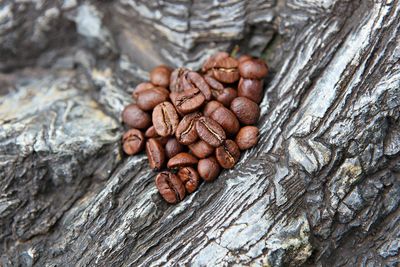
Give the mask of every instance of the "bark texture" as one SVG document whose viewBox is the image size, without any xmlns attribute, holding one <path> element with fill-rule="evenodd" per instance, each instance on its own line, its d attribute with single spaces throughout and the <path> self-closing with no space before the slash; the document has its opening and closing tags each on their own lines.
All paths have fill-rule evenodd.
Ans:
<svg viewBox="0 0 400 267">
<path fill-rule="evenodd" d="M 79 1 L 3 0 L 0 7 L 0 266 L 220 266 L 243 265 L 266 266 L 398 266 L 400 253 L 400 5 L 399 0 L 311 0 L 147 1 L 143 0 Z M 234 170 L 224 171 L 213 184 L 203 183 L 197 191 L 175 207 L 163 202 L 154 185 L 155 173 L 150 171 L 144 155 L 125 158 L 121 153 L 120 140 L 123 129 L 119 118 L 122 107 L 131 101 L 129 94 L 136 83 L 147 78 L 149 69 L 162 62 L 176 67 L 184 64 L 196 69 L 202 60 L 217 50 L 228 50 L 237 44 L 246 52 L 267 59 L 272 71 L 267 81 L 260 122 L 261 138 L 258 146 L 244 153 Z"/>
</svg>

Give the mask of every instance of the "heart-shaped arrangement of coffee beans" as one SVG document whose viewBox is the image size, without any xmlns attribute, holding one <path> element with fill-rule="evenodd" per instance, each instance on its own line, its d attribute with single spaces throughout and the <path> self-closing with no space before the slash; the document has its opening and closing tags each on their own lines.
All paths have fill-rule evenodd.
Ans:
<svg viewBox="0 0 400 267">
<path fill-rule="evenodd" d="M 241 56 L 237 59 L 224 52 L 219 52 L 206 61 L 199 72 L 184 68 L 172 69 L 163 65 L 154 68 L 150 74 L 150 81 L 139 84 L 135 89 L 132 96 L 136 103 L 128 105 L 122 113 L 123 122 L 130 128 L 123 136 L 123 150 L 128 155 L 134 155 L 145 149 L 149 162 L 150 168 L 156 171 L 161 171 L 156 177 L 155 183 L 162 197 L 169 203 L 177 203 L 184 199 L 185 195 L 194 192 L 198 187 L 202 179 L 209 183 L 217 178 L 222 168 L 227 169 L 233 168 L 240 158 L 240 152 L 256 145 L 259 138 L 259 130 L 255 125 L 260 117 L 260 109 L 258 105 L 263 97 L 263 79 L 268 75 L 268 68 L 264 61 L 245 55 Z"/>
</svg>

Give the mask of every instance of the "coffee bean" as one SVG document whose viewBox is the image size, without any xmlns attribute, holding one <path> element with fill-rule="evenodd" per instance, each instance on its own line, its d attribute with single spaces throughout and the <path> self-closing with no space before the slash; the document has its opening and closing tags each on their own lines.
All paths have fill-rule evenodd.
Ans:
<svg viewBox="0 0 400 267">
<path fill-rule="evenodd" d="M 155 87 L 143 91 L 138 94 L 137 99 L 137 104 L 141 109 L 145 111 L 149 111 L 153 109 L 157 105 L 167 100 L 169 96 L 169 91 L 166 89 L 162 87 Z"/>
<path fill-rule="evenodd" d="M 199 89 L 192 88 L 180 93 L 179 94 L 175 99 L 175 105 L 178 111 L 184 114 L 187 114 L 195 111 L 200 108 L 203 104 L 205 100 L 204 96 Z"/>
<path fill-rule="evenodd" d="M 222 107 L 218 107 L 211 115 L 210 118 L 214 120 L 222 126 L 222 127 L 225 131 L 227 135 L 231 135 L 232 136 L 236 134 L 239 131 L 240 125 L 238 120 L 232 111 L 223 106 L 220 106 Z"/>
<path fill-rule="evenodd" d="M 133 155 L 138 153 L 143 149 L 145 141 L 145 139 L 141 131 L 137 129 L 131 129 L 124 133 L 124 134 L 122 139 L 124 152 L 128 155 Z"/>
<path fill-rule="evenodd" d="M 229 54 L 226 52 L 217 52 L 217 53 L 207 59 L 205 63 L 203 64 L 202 69 L 203 72 L 206 72 L 214 67 L 216 61 L 221 60 L 221 59 L 229 57 Z"/>
<path fill-rule="evenodd" d="M 254 146 L 258 143 L 259 137 L 259 130 L 257 127 L 253 126 L 246 126 L 242 128 L 241 128 L 238 133 L 235 139 L 235 141 L 238 146 L 241 150 L 245 150 L 250 148 Z"/>
<path fill-rule="evenodd" d="M 218 107 L 223 106 L 220 102 L 216 101 L 213 100 L 213 101 L 208 102 L 205 106 L 203 110 L 203 114 L 208 117 L 213 113 L 211 112 L 214 112 Z"/>
<path fill-rule="evenodd" d="M 182 167 L 185 167 L 197 164 L 198 163 L 198 159 L 192 155 L 188 153 L 184 152 L 182 152 L 176 155 L 168 161 L 167 166 L 170 170 L 171 169 Z"/>
<path fill-rule="evenodd" d="M 218 81 L 226 83 L 232 83 L 238 80 L 239 78 L 238 61 L 235 59 L 231 57 L 227 57 L 219 60 L 214 64 L 213 73 L 213 77 L 217 79 Z"/>
<path fill-rule="evenodd" d="M 187 73 L 186 77 L 182 80 L 184 90 L 192 88 L 196 88 L 200 90 L 203 94 L 205 98 L 207 101 L 211 100 L 211 90 L 208 84 L 202 76 L 196 72 L 191 71 Z"/>
<path fill-rule="evenodd" d="M 154 108 L 152 116 L 153 124 L 158 135 L 163 136 L 169 136 L 174 134 L 178 125 L 179 121 L 179 118 L 177 113 L 173 105 L 169 102 L 163 102 L 159 104 Z"/>
<path fill-rule="evenodd" d="M 150 115 L 142 110 L 135 104 L 131 104 L 127 106 L 126 106 L 122 113 L 122 119 L 125 124 L 130 127 L 140 129 L 144 129 L 150 126 L 151 124 L 151 119 Z"/>
<path fill-rule="evenodd" d="M 212 154 L 214 152 L 215 148 L 211 146 L 207 143 L 202 140 L 199 140 L 199 141 L 190 145 L 189 146 L 190 151 L 198 158 L 203 159 L 201 158 L 205 158 Z"/>
<path fill-rule="evenodd" d="M 238 96 L 246 97 L 247 98 L 257 103 L 261 103 L 263 96 L 263 80 L 255 79 L 247 79 L 241 78 L 238 85 Z"/>
<path fill-rule="evenodd" d="M 256 124 L 260 116 L 260 109 L 258 105 L 254 102 L 245 97 L 237 97 L 232 101 L 230 109 L 235 114 L 238 119 L 242 124 L 249 125 Z"/>
<path fill-rule="evenodd" d="M 158 137 L 158 135 L 156 131 L 154 126 L 152 126 L 148 128 L 145 133 L 145 137 L 148 138 L 154 138 Z"/>
<path fill-rule="evenodd" d="M 267 76 L 268 72 L 268 68 L 264 61 L 260 59 L 250 59 L 248 60 L 242 61 L 239 65 L 239 69 L 240 75 L 242 78 L 249 79 L 261 79 Z"/>
<path fill-rule="evenodd" d="M 184 150 L 184 146 L 179 143 L 176 139 L 176 138 L 172 137 L 174 138 L 169 138 L 169 139 L 165 146 L 165 150 L 167 158 L 171 158 L 178 154 Z"/>
<path fill-rule="evenodd" d="M 134 90 L 132 96 L 135 99 L 137 99 L 138 94 L 143 91 L 149 89 L 156 87 L 151 83 L 149 82 L 144 82 L 139 84 L 138 84 Z"/>
<path fill-rule="evenodd" d="M 191 71 L 185 68 L 178 68 L 173 71 L 170 78 L 170 90 L 171 92 L 180 93 L 184 91 L 184 85 L 182 80 L 185 79 L 186 74 L 190 72 Z"/>
<path fill-rule="evenodd" d="M 252 57 L 248 55 L 243 55 L 239 57 L 238 60 L 239 64 L 244 61 L 251 59 L 252 59 Z"/>
<path fill-rule="evenodd" d="M 206 142 L 210 145 L 214 147 L 219 147 L 226 138 L 226 135 L 224 130 L 217 122 L 212 119 L 203 116 L 196 121 L 196 130 L 200 139 L 201 139 Z"/>
<path fill-rule="evenodd" d="M 221 93 L 217 95 L 216 99 L 226 107 L 229 107 L 231 103 L 237 96 L 237 92 L 235 89 L 231 88 L 224 88 Z"/>
<path fill-rule="evenodd" d="M 160 142 L 153 138 L 150 138 L 146 143 L 146 152 L 149 162 L 150 168 L 156 171 L 160 170 L 163 166 L 165 161 L 165 153 L 164 149 L 160 143 Z"/>
<path fill-rule="evenodd" d="M 155 67 L 150 73 L 150 80 L 154 85 L 167 88 L 169 85 L 170 80 L 170 76 L 172 71 L 170 67 L 163 65 L 162 65 Z"/>
<path fill-rule="evenodd" d="M 214 156 L 211 157 L 199 160 L 197 168 L 199 174 L 201 178 L 203 178 L 205 181 L 210 182 L 216 179 L 218 176 L 220 172 L 220 166 Z"/>
<path fill-rule="evenodd" d="M 185 196 L 185 188 L 183 184 L 179 178 L 174 174 L 170 172 L 166 171 L 162 172 L 157 175 L 155 180 L 156 186 L 160 194 L 164 199 L 167 203 L 173 204 L 177 203 L 183 200 Z"/>
<path fill-rule="evenodd" d="M 240 157 L 240 152 L 239 148 L 235 142 L 231 140 L 226 140 L 223 144 L 216 149 L 216 158 L 218 162 L 223 168 L 228 169 L 232 168 L 236 164 Z"/>
<path fill-rule="evenodd" d="M 195 192 L 198 187 L 200 182 L 200 178 L 198 172 L 194 169 L 191 167 L 182 167 L 184 168 L 180 168 L 177 175 L 184 185 L 186 189 L 187 192 L 190 193 Z"/>
<path fill-rule="evenodd" d="M 197 132 L 195 128 L 195 123 L 197 119 L 201 117 L 201 113 L 197 112 L 196 113 L 192 113 L 185 116 L 183 118 L 178 125 L 177 129 L 176 130 L 176 137 L 179 143 L 186 145 L 188 145 L 196 141 L 198 138 Z"/>
<path fill-rule="evenodd" d="M 211 91 L 212 91 L 212 95 L 216 98 L 216 93 L 217 95 L 219 91 L 220 93 L 224 88 L 223 84 L 218 81 L 214 78 L 210 76 L 204 76 L 204 79 L 210 87 Z"/>
</svg>

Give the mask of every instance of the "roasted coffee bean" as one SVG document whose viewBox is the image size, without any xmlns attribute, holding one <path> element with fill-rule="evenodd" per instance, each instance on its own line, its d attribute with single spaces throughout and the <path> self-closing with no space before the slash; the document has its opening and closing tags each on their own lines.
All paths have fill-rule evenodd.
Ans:
<svg viewBox="0 0 400 267">
<path fill-rule="evenodd" d="M 185 167 L 197 164 L 198 163 L 198 159 L 192 155 L 188 153 L 184 152 L 182 152 L 172 157 L 174 158 L 169 159 L 168 164 L 167 162 L 167 167 L 171 169 L 183 167 Z"/>
<path fill-rule="evenodd" d="M 190 151 L 198 158 L 203 159 L 201 158 L 205 158 L 212 154 L 214 151 L 216 149 L 204 141 L 203 140 L 199 140 L 199 141 L 190 145 L 189 146 Z"/>
<path fill-rule="evenodd" d="M 197 168 L 199 174 L 201 178 L 203 178 L 205 181 L 210 182 L 216 179 L 218 176 L 220 172 L 220 166 L 214 156 L 211 157 L 199 160 Z"/>
<path fill-rule="evenodd" d="M 239 57 L 238 60 L 239 64 L 244 61 L 251 59 L 252 59 L 252 57 L 248 55 L 243 55 Z"/>
<path fill-rule="evenodd" d="M 155 87 L 143 91 L 138 94 L 137 99 L 137 104 L 141 109 L 145 111 L 149 111 L 159 104 L 167 100 L 169 96 L 169 91 L 166 89 L 162 87 Z"/>
<path fill-rule="evenodd" d="M 206 142 L 210 145 L 214 147 L 219 147 L 226 138 L 226 135 L 224 130 L 217 122 L 212 119 L 203 116 L 196 121 L 196 130 L 200 139 L 201 139 Z"/>
<path fill-rule="evenodd" d="M 223 144 L 216 149 L 216 158 L 218 162 L 223 168 L 228 169 L 232 168 L 236 164 L 240 157 L 240 152 L 239 148 L 235 142 L 231 140 L 226 140 Z"/>
<path fill-rule="evenodd" d="M 150 126 L 151 124 L 151 116 L 147 113 L 142 110 L 135 104 L 131 104 L 127 106 L 126 106 L 122 113 L 122 119 L 125 124 L 130 127 L 140 129 L 144 129 Z"/>
<path fill-rule="evenodd" d="M 166 171 L 165 171 L 163 172 L 162 172 L 157 175 L 155 180 L 156 186 L 160 194 L 164 199 L 167 203 L 173 204 L 177 203 L 183 200 L 185 196 L 185 188 L 181 180 L 174 174 L 170 172 Z"/>
<path fill-rule="evenodd" d="M 250 148 L 254 146 L 258 143 L 259 137 L 259 130 L 257 127 L 253 126 L 246 126 L 242 128 L 241 128 L 238 133 L 235 139 L 235 141 L 238 146 L 241 150 L 245 150 Z"/>
<path fill-rule="evenodd" d="M 207 59 L 205 63 L 203 64 L 202 69 L 203 72 L 206 72 L 214 67 L 216 61 L 218 61 L 224 58 L 230 57 L 228 56 L 230 55 L 226 52 L 217 52 L 217 53 Z"/>
<path fill-rule="evenodd" d="M 190 71 L 185 76 L 182 80 L 182 82 L 184 90 L 195 88 L 199 89 L 203 94 L 205 98 L 207 101 L 211 100 L 211 90 L 208 84 L 202 76 L 196 72 Z"/>
<path fill-rule="evenodd" d="M 175 99 L 175 105 L 178 111 L 184 114 L 187 114 L 195 111 L 200 108 L 203 104 L 205 100 L 204 96 L 199 89 L 193 88 L 180 93 L 179 94 Z"/>
<path fill-rule="evenodd" d="M 186 145 L 193 144 L 191 143 L 195 142 L 198 138 L 197 132 L 195 128 L 195 123 L 197 119 L 201 117 L 201 113 L 197 112 L 186 115 L 183 118 L 178 125 L 175 135 L 179 143 Z"/>
<path fill-rule="evenodd" d="M 224 88 L 217 96 L 216 98 L 217 100 L 218 101 L 224 105 L 224 106 L 229 108 L 230 105 L 234 98 L 235 99 L 237 96 L 237 92 L 235 89 L 231 88 Z"/>
<path fill-rule="evenodd" d="M 200 182 L 200 178 L 198 172 L 194 169 L 191 167 L 182 167 L 184 168 L 180 168 L 177 175 L 184 185 L 186 189 L 187 192 L 190 193 L 195 192 L 198 187 Z"/>
<path fill-rule="evenodd" d="M 217 79 L 218 81 L 226 83 L 232 83 L 238 80 L 239 78 L 238 61 L 235 59 L 231 57 L 227 57 L 219 60 L 214 64 L 213 73 L 213 77 Z"/>
<path fill-rule="evenodd" d="M 170 91 L 172 92 L 179 93 L 183 92 L 185 88 L 184 87 L 183 80 L 187 76 L 185 75 L 191 71 L 185 68 L 178 68 L 173 71 L 170 78 Z"/>
<path fill-rule="evenodd" d="M 261 103 L 263 96 L 263 80 L 255 79 L 247 79 L 241 78 L 238 85 L 238 96 L 246 97 L 247 98 L 257 103 Z"/>
<path fill-rule="evenodd" d="M 238 120 L 232 111 L 223 106 L 220 106 L 222 107 L 218 107 L 211 115 L 210 118 L 214 120 L 219 124 L 220 124 L 225 131 L 227 135 L 231 135 L 232 136 L 236 134 L 239 131 L 240 125 Z"/>
<path fill-rule="evenodd" d="M 239 69 L 240 75 L 242 78 L 249 79 L 261 79 L 267 76 L 268 72 L 268 68 L 266 64 L 263 60 L 259 59 L 251 59 L 243 61 L 239 64 Z"/>
<path fill-rule="evenodd" d="M 208 102 L 205 106 L 203 110 L 203 114 L 208 117 L 219 107 L 223 106 L 220 102 L 216 101 L 212 101 Z"/>
<path fill-rule="evenodd" d="M 152 126 L 148 128 L 145 133 L 145 137 L 148 138 L 154 138 L 158 137 L 158 135 L 156 131 L 154 126 Z"/>
<path fill-rule="evenodd" d="M 149 82 L 144 82 L 139 84 L 138 84 L 134 90 L 132 96 L 135 99 L 137 99 L 138 94 L 143 91 L 149 89 L 156 87 L 151 83 Z"/>
<path fill-rule="evenodd" d="M 159 104 L 154 108 L 152 116 L 153 124 L 158 135 L 163 136 L 167 136 L 174 135 L 175 132 L 179 122 L 179 118 L 174 106 L 169 102 L 163 102 Z"/>
<path fill-rule="evenodd" d="M 165 146 L 165 152 L 168 159 L 169 157 L 169 159 L 182 152 L 183 152 L 184 148 L 184 146 L 177 141 L 176 138 L 172 137 L 174 138 L 169 138 L 169 139 Z"/>
<path fill-rule="evenodd" d="M 149 162 L 150 168 L 156 171 L 160 170 L 163 166 L 165 162 L 165 153 L 164 149 L 160 143 L 160 142 L 153 138 L 150 138 L 146 143 L 146 152 Z"/>
<path fill-rule="evenodd" d="M 143 149 L 145 141 L 145 139 L 141 131 L 137 129 L 131 129 L 124 133 L 122 143 L 123 141 L 123 148 L 124 152 L 128 155 L 133 155 L 138 153 Z"/>
<path fill-rule="evenodd" d="M 154 85 L 167 88 L 169 86 L 170 80 L 170 76 L 172 71 L 170 67 L 163 65 L 162 65 L 155 67 L 150 73 L 150 80 Z"/>
<path fill-rule="evenodd" d="M 238 119 L 242 124 L 249 125 L 256 124 L 260 116 L 260 109 L 258 105 L 254 102 L 245 97 L 237 97 L 232 101 L 230 109 L 231 109 Z"/>
</svg>

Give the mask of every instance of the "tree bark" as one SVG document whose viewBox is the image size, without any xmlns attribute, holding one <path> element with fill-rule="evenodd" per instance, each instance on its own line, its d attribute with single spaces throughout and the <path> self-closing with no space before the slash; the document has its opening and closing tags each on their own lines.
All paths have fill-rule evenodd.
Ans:
<svg viewBox="0 0 400 267">
<path fill-rule="evenodd" d="M 0 7 L 0 266 L 229 266 L 233 265 L 276 266 L 395 266 L 399 264 L 400 240 L 400 1 L 338 0 L 315 1 L 305 0 L 154 1 L 134 0 L 102 1 L 20 1 L 4 0 Z M 223 172 L 215 182 L 202 184 L 199 189 L 177 205 L 168 205 L 159 196 L 154 184 L 155 173 L 150 171 L 144 154 L 126 158 L 121 152 L 120 140 L 123 130 L 119 113 L 131 100 L 129 95 L 137 82 L 147 79 L 149 68 L 161 63 L 177 66 L 186 65 L 196 69 L 206 57 L 218 50 L 229 50 L 239 44 L 241 52 L 264 57 L 272 71 L 265 83 L 265 96 L 261 104 L 262 115 L 259 123 L 261 138 L 257 147 L 245 152 L 233 170 Z"/>
</svg>

